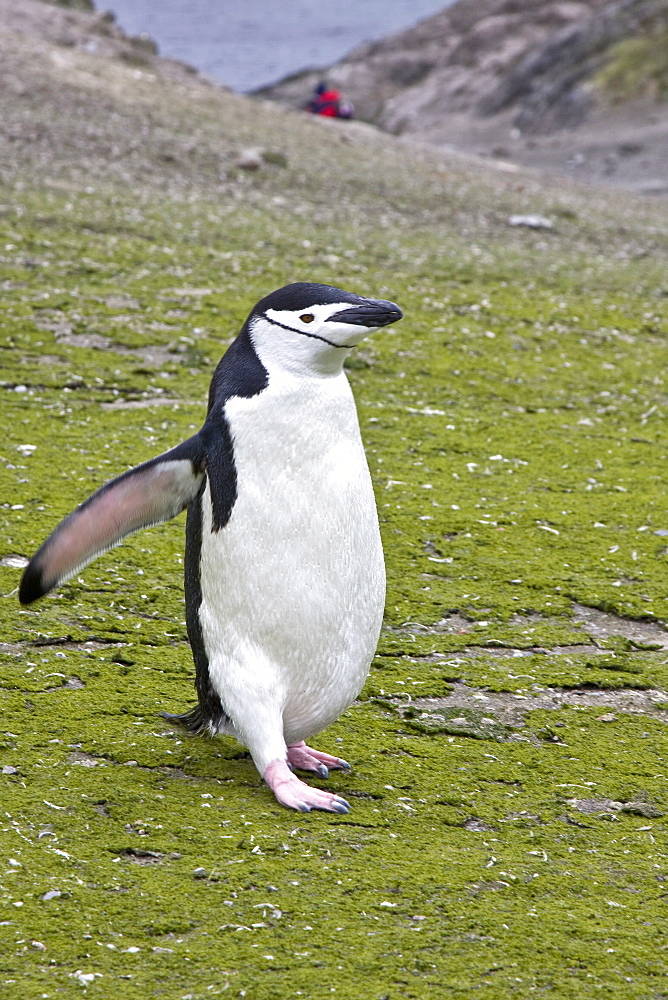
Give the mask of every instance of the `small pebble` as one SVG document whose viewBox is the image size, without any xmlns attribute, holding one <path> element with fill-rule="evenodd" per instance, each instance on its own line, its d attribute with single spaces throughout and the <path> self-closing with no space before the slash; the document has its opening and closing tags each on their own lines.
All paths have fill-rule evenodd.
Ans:
<svg viewBox="0 0 668 1000">
<path fill-rule="evenodd" d="M 260 151 L 256 149 L 246 149 L 239 153 L 233 162 L 233 166 L 237 168 L 249 171 L 254 171 L 259 169 L 262 164 L 262 155 Z"/>
<path fill-rule="evenodd" d="M 543 216 L 531 214 L 529 215 L 514 215 L 509 217 L 508 221 L 509 225 L 516 227 L 526 227 L 534 229 L 554 229 L 554 223 L 550 220 Z"/>
<path fill-rule="evenodd" d="M 28 564 L 29 560 L 23 556 L 17 555 L 6 555 L 0 561 L 0 565 L 11 568 L 25 568 Z"/>
</svg>

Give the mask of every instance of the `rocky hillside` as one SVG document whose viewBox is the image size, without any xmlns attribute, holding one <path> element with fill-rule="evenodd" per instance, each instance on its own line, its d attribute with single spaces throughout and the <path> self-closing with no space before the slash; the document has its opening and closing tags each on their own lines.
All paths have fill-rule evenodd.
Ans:
<svg viewBox="0 0 668 1000">
<path fill-rule="evenodd" d="M 21 0 L 0 6 L 0 30 L 5 40 L 2 69 L 4 88 L 20 87 L 19 78 L 24 77 L 25 71 L 20 72 L 17 67 L 39 51 L 53 62 L 52 45 L 63 53 L 67 51 L 119 61 L 127 67 L 151 72 L 164 80 L 176 83 L 197 74 L 193 68 L 180 61 L 159 57 L 156 43 L 146 35 L 132 36 L 125 33 L 116 23 L 112 12 L 96 8 L 91 0 Z"/>
<path fill-rule="evenodd" d="M 536 3 L 531 0 L 461 0 L 408 30 L 362 46 L 333 66 L 292 76 L 261 94 L 296 107 L 302 105 L 313 84 L 324 74 L 354 102 L 358 116 L 391 132 L 499 157 L 507 157 L 529 165 L 572 171 L 588 177 L 656 191 L 668 186 L 668 112 L 661 100 L 668 89 L 668 4 L 663 0 L 590 0 Z"/>
</svg>

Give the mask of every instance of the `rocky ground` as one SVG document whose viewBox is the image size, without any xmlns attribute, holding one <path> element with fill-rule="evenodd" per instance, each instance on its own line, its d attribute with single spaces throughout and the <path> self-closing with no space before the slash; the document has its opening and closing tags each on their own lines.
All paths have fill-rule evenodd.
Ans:
<svg viewBox="0 0 668 1000">
<path fill-rule="evenodd" d="M 601 184 L 653 194 L 668 193 L 668 107 L 665 96 L 668 9 L 662 0 L 590 0 L 536 3 L 525 0 L 461 0 L 410 29 L 360 47 L 335 65 L 295 75 L 260 93 L 294 107 L 301 107 L 316 81 L 324 75 L 353 101 L 360 117 L 394 134 L 426 141 L 440 146 Z"/>
<path fill-rule="evenodd" d="M 665 993 L 668 714 L 666 461 L 667 211 L 665 202 L 394 138 L 368 124 L 327 122 L 231 94 L 123 36 L 101 15 L 17 0 L 0 8 L 0 387 L 3 438 L 0 450 L 0 778 L 1 785 L 0 989 L 16 1000 L 44 997 L 293 997 L 363 996 L 438 1000 L 486 992 L 501 1000 L 547 993 L 564 1000 L 591 995 L 643 1000 Z M 193 669 L 183 621 L 183 518 L 131 538 L 39 605 L 20 609 L 15 592 L 24 562 L 60 518 L 109 477 L 178 443 L 201 425 L 212 368 L 256 300 L 274 287 L 300 278 L 324 281 L 399 301 L 406 318 L 358 350 L 348 366 L 377 497 L 388 570 L 386 626 L 362 697 L 318 741 L 352 761 L 353 773 L 328 779 L 353 805 L 350 815 L 295 815 L 277 807 L 242 748 L 228 739 L 186 739 L 159 715 L 193 704 Z"/>
</svg>

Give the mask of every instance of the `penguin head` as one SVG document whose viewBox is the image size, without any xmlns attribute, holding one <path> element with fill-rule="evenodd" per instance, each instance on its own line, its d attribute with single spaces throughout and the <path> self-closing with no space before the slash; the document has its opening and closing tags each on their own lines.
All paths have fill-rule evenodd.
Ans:
<svg viewBox="0 0 668 1000">
<path fill-rule="evenodd" d="M 246 325 L 259 358 L 267 368 L 280 367 L 304 374 L 329 375 L 339 374 L 348 353 L 370 333 L 379 328 L 395 322 L 402 317 L 402 310 L 393 302 L 362 297 L 331 286 L 313 283 L 293 283 L 276 290 L 258 302 L 248 318 Z"/>
</svg>

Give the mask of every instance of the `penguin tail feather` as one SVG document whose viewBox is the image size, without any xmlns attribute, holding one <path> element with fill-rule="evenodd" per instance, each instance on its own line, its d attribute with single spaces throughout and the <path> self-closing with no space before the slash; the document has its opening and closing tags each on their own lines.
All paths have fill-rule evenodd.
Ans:
<svg viewBox="0 0 668 1000">
<path fill-rule="evenodd" d="M 187 712 L 174 714 L 166 712 L 160 712 L 161 716 L 169 722 L 185 729 L 192 735 L 196 735 L 207 734 L 214 737 L 219 731 L 219 727 L 224 719 L 216 720 L 211 718 L 209 714 L 204 712 L 201 706 L 198 704 Z"/>
</svg>

